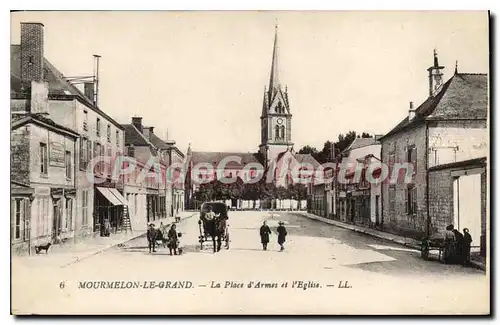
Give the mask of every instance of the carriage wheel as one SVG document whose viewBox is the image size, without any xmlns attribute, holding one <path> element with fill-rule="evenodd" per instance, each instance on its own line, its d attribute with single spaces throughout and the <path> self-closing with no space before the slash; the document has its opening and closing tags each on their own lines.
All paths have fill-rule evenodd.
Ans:
<svg viewBox="0 0 500 325">
<path fill-rule="evenodd" d="M 203 250 L 203 243 L 204 241 L 202 236 L 199 236 L 200 250 Z"/>
</svg>

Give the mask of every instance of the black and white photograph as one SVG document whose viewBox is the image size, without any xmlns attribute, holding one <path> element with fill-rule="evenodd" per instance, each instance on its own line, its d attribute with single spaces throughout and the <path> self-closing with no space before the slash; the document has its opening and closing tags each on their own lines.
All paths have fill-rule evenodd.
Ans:
<svg viewBox="0 0 500 325">
<path fill-rule="evenodd" d="M 11 315 L 487 315 L 491 313 L 490 299 L 490 12 L 483 11 L 14 11 L 10 13 L 10 218 Z"/>
</svg>

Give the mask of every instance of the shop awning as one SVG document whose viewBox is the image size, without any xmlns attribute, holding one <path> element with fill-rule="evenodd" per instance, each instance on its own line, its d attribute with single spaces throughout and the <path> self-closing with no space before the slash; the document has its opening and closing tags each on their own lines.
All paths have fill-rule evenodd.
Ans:
<svg viewBox="0 0 500 325">
<path fill-rule="evenodd" d="M 128 205 L 127 201 L 123 196 L 117 189 L 113 188 L 109 188 L 109 189 L 114 196 L 121 202 L 121 205 Z"/>
<path fill-rule="evenodd" d="M 119 201 L 117 197 L 111 192 L 109 188 L 97 187 L 97 188 L 101 194 L 102 193 L 105 198 L 113 205 L 123 205 L 123 203 Z"/>
</svg>

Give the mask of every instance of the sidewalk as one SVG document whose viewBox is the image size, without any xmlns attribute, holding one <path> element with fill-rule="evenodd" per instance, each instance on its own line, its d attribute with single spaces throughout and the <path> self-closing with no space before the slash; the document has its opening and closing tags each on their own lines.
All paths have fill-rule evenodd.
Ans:
<svg viewBox="0 0 500 325">
<path fill-rule="evenodd" d="M 385 232 L 370 228 L 346 223 L 339 221 L 326 218 L 318 216 L 305 212 L 298 212 L 297 214 L 304 216 L 308 218 L 320 221 L 339 227 L 361 233 L 366 234 L 378 238 L 390 241 L 417 250 L 421 250 L 420 244 L 421 242 L 417 240 L 412 238 L 404 237 Z M 471 260 L 471 264 L 475 267 L 484 271 L 486 268 L 485 262 L 478 259 L 479 260 Z M 431 251 L 429 255 L 438 258 L 438 252 Z"/>
<path fill-rule="evenodd" d="M 109 237 L 102 237 L 98 236 L 89 238 L 79 243 L 69 243 L 51 246 L 48 254 L 41 253 L 28 256 L 12 256 L 12 262 L 18 263 L 24 266 L 43 267 L 64 267 L 98 254 L 113 247 L 120 245 L 137 238 L 145 235 L 147 228 L 146 224 L 143 229 L 114 234 Z M 152 222 L 157 228 L 161 222 L 168 227 L 176 218 L 169 217 L 167 218 L 159 219 Z M 179 213 L 181 220 L 189 218 L 197 214 L 194 212 L 188 212 L 184 211 Z"/>
</svg>

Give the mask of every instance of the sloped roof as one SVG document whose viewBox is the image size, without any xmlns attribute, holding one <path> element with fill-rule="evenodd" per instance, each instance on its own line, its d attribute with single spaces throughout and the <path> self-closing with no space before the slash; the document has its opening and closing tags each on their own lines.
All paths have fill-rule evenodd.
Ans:
<svg viewBox="0 0 500 325">
<path fill-rule="evenodd" d="M 251 163 L 260 163 L 258 154 L 254 153 L 225 152 L 206 152 L 192 151 L 190 161 L 195 165 L 202 163 L 208 163 L 212 165 L 217 165 L 225 158 L 232 156 L 241 157 L 241 163 L 230 161 L 226 164 L 226 168 L 235 169 L 242 169 L 246 164 Z"/>
<path fill-rule="evenodd" d="M 156 134 L 152 133 L 150 133 L 150 142 L 158 148 L 161 149 L 168 149 L 172 147 L 173 146 L 166 143 L 166 142 L 159 138 Z"/>
<path fill-rule="evenodd" d="M 40 114 L 34 114 L 28 113 L 30 114 L 12 114 L 11 126 L 11 130 L 14 130 L 28 123 L 33 123 L 47 127 L 51 128 L 54 132 L 63 133 L 70 136 L 74 137 L 78 137 L 80 135 L 71 129 L 61 125 L 55 122 L 51 119 L 47 117 Z"/>
<path fill-rule="evenodd" d="M 120 129 L 121 125 L 93 104 L 93 102 L 88 98 L 76 87 L 67 81 L 62 73 L 44 57 L 44 80 L 47 81 L 49 88 L 49 97 L 66 96 L 74 96 L 90 108 L 103 116 Z M 20 52 L 21 46 L 18 44 L 11 44 L 10 49 L 11 54 L 10 59 L 11 66 L 10 67 L 11 82 L 10 89 L 11 97 L 16 97 L 23 96 L 21 89 L 21 69 Z"/>
<path fill-rule="evenodd" d="M 427 98 L 415 111 L 415 116 L 410 122 L 407 116 L 390 131 L 379 139 L 380 140 L 406 129 L 407 127 L 421 123 L 427 119 L 437 120 L 470 119 L 486 119 L 488 107 L 488 74 L 457 73 L 444 84 L 441 90 L 436 96 Z"/>
<path fill-rule="evenodd" d="M 319 167 L 321 164 L 310 154 L 295 154 L 294 157 L 297 161 L 299 163 L 308 163 L 312 165 L 315 169 Z"/>
<path fill-rule="evenodd" d="M 132 124 L 123 124 L 122 126 L 125 130 L 125 145 L 144 146 L 150 146 L 151 144 L 137 128 Z"/>
<path fill-rule="evenodd" d="M 355 138 L 347 148 L 342 151 L 345 152 L 352 150 L 357 149 L 368 146 L 377 144 L 380 142 L 374 138 Z"/>
</svg>

